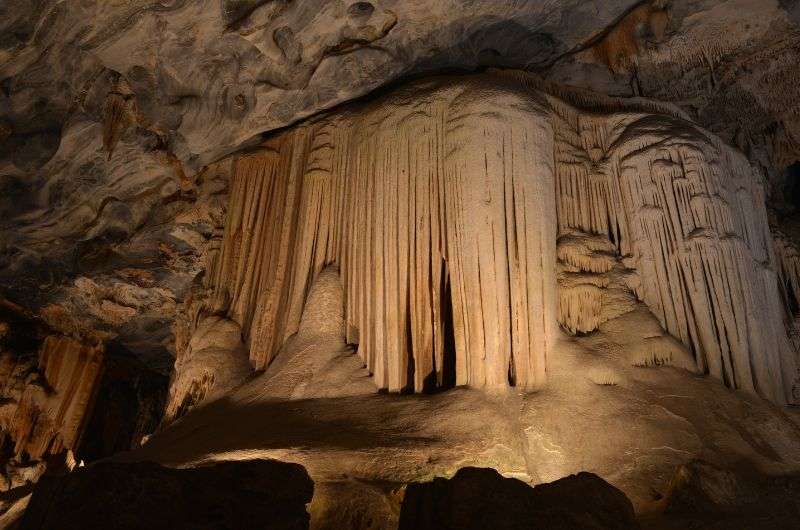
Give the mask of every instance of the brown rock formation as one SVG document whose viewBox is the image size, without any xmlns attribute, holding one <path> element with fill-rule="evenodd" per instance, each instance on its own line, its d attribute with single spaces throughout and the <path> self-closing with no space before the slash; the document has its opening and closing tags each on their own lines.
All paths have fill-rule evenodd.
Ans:
<svg viewBox="0 0 800 530">
<path fill-rule="evenodd" d="M 344 288 L 347 341 L 359 345 L 359 354 L 381 388 L 422 390 L 452 382 L 482 388 L 540 388 L 545 379 L 545 359 L 556 338 L 556 319 L 569 330 L 586 332 L 644 302 L 654 316 L 631 358 L 635 365 L 670 363 L 707 372 L 728 384 L 784 403 L 796 400 L 797 359 L 787 335 L 772 246 L 760 178 L 744 157 L 685 120 L 678 109 L 646 100 L 625 102 L 555 89 L 523 75 L 498 75 L 421 83 L 357 108 L 325 117 L 274 136 L 260 151 L 237 158 L 222 250 L 213 256 L 206 281 L 209 309 L 227 307 L 229 317 L 242 326 L 255 368 L 267 367 L 287 338 L 297 331 L 310 283 L 327 264 L 339 265 Z M 560 291 L 556 302 L 555 228 L 559 230 Z"/>
<path fill-rule="evenodd" d="M 788 341 L 776 272 L 778 268 L 767 220 L 762 178 L 741 154 L 677 116 L 628 112 L 598 116 L 555 104 L 557 198 L 559 232 L 576 230 L 608 237 L 614 249 L 641 278 L 635 292 L 659 320 L 664 329 L 694 351 L 698 366 L 732 387 L 756 392 L 778 403 L 798 401 L 796 353 Z M 577 299 L 574 311 L 592 311 L 592 306 Z"/>
<path fill-rule="evenodd" d="M 252 370 L 242 341 L 241 330 L 237 324 L 224 318 L 212 316 L 202 320 L 197 326 L 187 348 L 181 351 L 177 359 L 170 386 L 170 393 L 165 411 L 164 421 L 169 422 L 183 415 L 201 402 L 219 397 L 245 380 Z"/>
<path fill-rule="evenodd" d="M 482 388 L 500 388 L 513 384 L 532 391 L 544 382 L 546 349 L 555 339 L 555 285 L 554 281 L 555 201 L 551 168 L 552 134 L 540 97 L 505 83 L 476 78 L 463 82 L 434 82 L 355 112 L 323 119 L 276 136 L 261 151 L 239 158 L 234 172 L 228 221 L 220 257 L 207 274 L 218 304 L 229 303 L 229 317 L 241 324 L 249 343 L 251 360 L 258 369 L 267 366 L 285 340 L 298 329 L 300 315 L 311 281 L 329 262 L 339 265 L 345 292 L 345 314 L 348 342 L 359 344 L 359 353 L 379 387 L 395 391 L 443 385 L 447 370 L 454 370 L 454 383 Z M 490 109 L 483 104 L 489 96 L 499 103 Z"/>
<path fill-rule="evenodd" d="M 3 354 L 0 378 L 4 383 L 3 393 L 6 401 L 0 412 L 0 428 L 13 441 L 15 457 L 19 458 L 23 455 L 35 460 L 76 448 L 86 419 L 87 411 L 91 406 L 103 361 L 104 347 L 84 344 L 74 339 L 61 336 L 48 336 L 43 342 L 39 352 L 38 366 L 18 361 L 10 351 Z"/>
</svg>

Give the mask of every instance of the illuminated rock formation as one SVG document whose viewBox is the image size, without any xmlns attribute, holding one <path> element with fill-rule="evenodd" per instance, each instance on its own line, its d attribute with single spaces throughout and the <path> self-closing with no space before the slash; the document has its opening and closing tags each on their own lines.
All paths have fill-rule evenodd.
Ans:
<svg viewBox="0 0 800 530">
<path fill-rule="evenodd" d="M 218 305 L 229 304 L 229 317 L 243 326 L 255 368 L 265 368 L 288 337 L 297 331 L 309 284 L 326 264 L 338 264 L 344 288 L 347 341 L 358 344 L 358 352 L 380 387 L 395 391 L 457 384 L 489 389 L 515 385 L 530 391 L 540 387 L 544 380 L 546 351 L 556 338 L 555 297 L 555 203 L 552 164 L 552 132 L 542 98 L 506 83 L 477 78 L 467 81 L 423 84 L 354 112 L 327 117 L 275 136 L 259 151 L 239 158 L 234 171 L 226 232 L 220 256 L 207 275 Z"/>
<path fill-rule="evenodd" d="M 377 389 L 353 348 L 345 344 L 344 306 L 344 295 L 338 269 L 334 267 L 328 267 L 319 274 L 310 288 L 303 312 L 298 332 L 287 341 L 264 373 L 257 393 L 260 399 L 292 399 L 337 398 L 375 394 Z"/>
<path fill-rule="evenodd" d="M 644 303 L 653 315 L 630 355 L 633 365 L 672 364 L 709 373 L 732 387 L 758 393 L 776 402 L 793 402 L 797 375 L 796 354 L 787 337 L 760 177 L 742 156 L 685 120 L 678 109 L 645 100 L 626 102 L 556 89 L 526 76 L 498 73 L 488 76 L 424 82 L 369 103 L 329 115 L 273 136 L 260 150 L 236 158 L 223 244 L 209 262 L 207 307 L 226 308 L 230 318 L 242 326 L 255 368 L 267 367 L 288 337 L 296 332 L 311 282 L 328 263 L 338 265 L 344 289 L 347 341 L 354 344 L 379 387 L 395 391 L 464 384 L 478 388 L 541 388 L 546 376 L 545 361 L 557 337 L 555 322 L 572 332 L 588 332 Z"/>
<path fill-rule="evenodd" d="M 796 354 L 787 337 L 785 312 L 781 302 L 776 264 L 764 204 L 763 181 L 744 156 L 677 116 L 628 111 L 598 115 L 555 103 L 553 117 L 556 133 L 556 164 L 559 232 L 579 231 L 606 236 L 615 252 L 641 277 L 635 291 L 669 333 L 693 350 L 699 367 L 730 386 L 757 393 L 782 404 L 800 399 Z"/>
<path fill-rule="evenodd" d="M 83 344 L 71 338 L 60 336 L 48 336 L 44 341 L 39 352 L 38 365 L 20 362 L 12 352 L 3 352 L 0 378 L 3 382 L 3 397 L 7 399 L 0 410 L 0 429 L 13 441 L 15 454 L 18 459 L 22 457 L 38 460 L 48 455 L 56 455 L 76 448 L 93 399 L 96 385 L 102 367 L 104 352 L 103 347 Z"/>
<path fill-rule="evenodd" d="M 164 421 L 168 422 L 181 416 L 203 401 L 213 399 L 222 395 L 243 381 L 252 372 L 242 340 L 239 326 L 227 319 L 211 316 L 204 319 L 198 324 L 187 348 L 179 353 L 170 385 L 170 393 L 165 413 Z"/>
</svg>

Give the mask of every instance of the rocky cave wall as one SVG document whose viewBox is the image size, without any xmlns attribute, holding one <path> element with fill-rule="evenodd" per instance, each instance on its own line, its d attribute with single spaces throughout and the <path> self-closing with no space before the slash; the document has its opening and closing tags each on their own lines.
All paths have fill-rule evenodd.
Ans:
<svg viewBox="0 0 800 530">
<path fill-rule="evenodd" d="M 64 336 L 16 307 L 0 306 L 0 491 L 8 493 L 4 502 L 19 495 L 28 495 L 25 491 L 46 469 L 59 470 L 108 456 L 118 451 L 138 447 L 144 437 L 155 431 L 162 417 L 167 380 L 143 366 L 140 361 L 109 349 L 106 345 L 79 337 Z"/>
<path fill-rule="evenodd" d="M 349 334 L 384 388 L 425 390 L 468 382 L 477 386 L 541 386 L 554 321 L 573 334 L 592 332 L 613 316 L 646 302 L 649 336 L 632 354 L 638 363 L 665 363 L 707 371 L 730 385 L 783 402 L 794 402 L 795 355 L 784 339 L 786 322 L 796 349 L 800 344 L 800 238 L 791 197 L 783 195 L 793 176 L 785 169 L 800 158 L 797 73 L 800 10 L 792 0 L 441 1 L 340 2 L 239 0 L 90 2 L 8 0 L 0 4 L 0 294 L 42 320 L 51 343 L 67 350 L 103 342 L 107 367 L 95 381 L 99 415 L 67 422 L 91 425 L 82 453 L 89 459 L 138 444 L 159 420 L 166 376 L 173 375 L 166 420 L 246 380 L 253 366 L 264 367 L 295 328 L 310 284 L 323 265 L 336 263 L 347 288 Z M 446 128 L 447 96 L 427 94 L 424 102 L 381 100 L 397 113 L 374 103 L 348 108 L 272 136 L 265 150 L 208 163 L 264 140 L 262 135 L 410 74 L 500 65 L 528 70 L 550 81 L 628 98 L 629 105 L 512 76 L 534 91 L 505 97 L 533 102 L 530 107 L 463 118 L 481 121 L 484 138 Z M 506 179 L 520 170 L 516 155 L 492 150 L 522 145 L 519 128 L 552 136 L 555 155 L 550 160 L 539 146 L 525 160 L 556 187 L 556 216 L 540 234 L 497 235 L 470 225 L 476 211 L 507 231 L 536 224 L 511 206 L 480 202 L 530 185 Z M 70 401 L 70 384 L 53 394 L 36 391 L 38 406 L 17 414 L 24 382 L 45 386 L 39 344 L 30 352 L 5 347 L 7 439 L 30 436 L 32 450 L 61 429 L 59 400 Z M 472 167 L 501 168 L 504 176 L 473 196 L 461 195 L 450 177 L 461 170 L 440 150 L 449 143 L 463 145 L 456 157 Z M 514 242 L 543 236 L 554 234 L 554 264 L 515 259 Z M 516 273 L 547 269 L 558 285 L 526 287 Z M 481 279 L 488 265 L 508 276 L 513 286 Z M 752 168 L 717 138 L 683 121 L 693 120 L 745 154 Z M 278 208 L 267 221 L 255 215 L 268 197 Z M 528 315 L 522 330 L 509 329 L 507 319 L 520 312 Z M 530 323 L 535 305 L 556 318 Z M 766 196 L 774 240 L 770 242 L 762 207 Z M 222 230 L 233 223 L 243 227 L 241 241 Z M 626 176 L 635 167 L 646 179 L 642 188 Z M 405 184 L 402 171 L 429 173 Z M 114 439 L 122 415 L 129 435 Z M 532 210 L 539 220 L 551 217 L 536 204 Z M 675 107 L 630 96 L 644 96 L 675 103 Z M 285 207 L 280 193 L 292 196 L 294 210 Z M 284 248 L 287 254 L 266 257 L 271 248 Z M 412 251 L 415 264 L 395 259 Z M 498 308 L 485 301 L 502 292 Z M 378 300 L 364 293 L 382 286 Z M 82 438 L 65 426 L 66 439 Z M 233 192 L 225 222 L 229 181 Z"/>
<path fill-rule="evenodd" d="M 170 325 L 203 264 L 197 262 L 212 224 L 195 215 L 212 160 L 260 141 L 259 136 L 408 75 L 450 68 L 463 69 L 499 65 L 532 71 L 549 80 L 624 97 L 638 94 L 675 103 L 691 118 L 741 150 L 770 176 L 770 206 L 783 205 L 784 168 L 797 158 L 797 102 L 798 12 L 795 2 L 780 0 L 618 0 L 602 2 L 571 0 L 547 2 L 428 0 L 355 2 L 201 0 L 196 2 L 139 0 L 124 3 L 9 0 L 0 5 L 0 28 L 7 37 L 0 44 L 0 279 L 4 283 L 3 296 L 39 314 L 62 333 L 97 331 L 108 341 L 117 341 L 154 369 L 168 376 L 174 355 Z"/>
<path fill-rule="evenodd" d="M 5 503 L 38 479 L 47 468 L 57 469 L 76 465 L 75 457 L 95 402 L 98 382 L 102 376 L 105 354 L 104 345 L 83 343 L 73 338 L 54 334 L 10 313 L 3 308 L 0 323 L 0 413 L 0 431 L 3 435 L 0 456 L 0 490 L 4 495 L 3 508 L 7 507 Z"/>
</svg>

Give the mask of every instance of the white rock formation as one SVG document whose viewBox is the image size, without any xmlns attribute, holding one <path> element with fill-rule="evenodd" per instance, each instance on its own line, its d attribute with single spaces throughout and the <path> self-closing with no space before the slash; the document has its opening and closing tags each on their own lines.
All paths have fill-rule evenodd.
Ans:
<svg viewBox="0 0 800 530">
<path fill-rule="evenodd" d="M 555 164 L 558 186 L 558 218 L 560 234 L 574 230 L 603 235 L 613 242 L 615 250 L 642 278 L 636 293 L 671 334 L 693 350 L 699 367 L 733 387 L 756 393 L 780 403 L 800 400 L 796 353 L 786 335 L 786 317 L 782 304 L 764 201 L 763 180 L 743 156 L 710 134 L 673 115 L 627 111 L 601 114 L 577 109 L 552 99 L 556 134 Z"/>
<path fill-rule="evenodd" d="M 274 136 L 260 150 L 236 158 L 224 241 L 206 276 L 211 308 L 228 307 L 229 317 L 242 326 L 255 368 L 265 368 L 298 326 L 311 281 L 329 263 L 341 268 L 348 342 L 358 344 L 358 352 L 380 388 L 420 390 L 453 384 L 495 389 L 513 385 L 530 391 L 542 387 L 558 321 L 570 332 L 588 332 L 644 302 L 657 320 L 637 341 L 630 361 L 637 366 L 666 363 L 710 373 L 732 387 L 756 393 L 780 403 L 796 401 L 797 356 L 788 339 L 760 178 L 743 156 L 689 122 L 674 107 L 645 100 L 624 101 L 557 89 L 527 76 L 499 72 L 489 75 L 419 82 L 363 105 L 317 119 Z M 556 292 L 557 257 L 560 289 Z M 694 354 L 693 362 L 679 343 Z"/>
<path fill-rule="evenodd" d="M 539 388 L 544 380 L 546 354 L 556 337 L 555 292 L 555 190 L 552 167 L 552 132 L 541 95 L 519 89 L 517 83 L 477 77 L 468 80 L 422 83 L 356 111 L 327 117 L 275 136 L 262 150 L 239 158 L 234 172 L 226 231 L 220 257 L 206 275 L 220 305 L 229 301 L 229 317 L 241 324 L 249 342 L 251 360 L 258 369 L 266 367 L 289 336 L 296 332 L 311 281 L 327 264 L 338 264 L 345 292 L 345 313 L 348 343 L 358 343 L 358 352 L 380 387 L 395 391 L 455 384 L 494 389 L 514 384 L 529 391 Z"/>
<path fill-rule="evenodd" d="M 258 382 L 250 386 L 258 399 L 292 399 L 334 398 L 374 394 L 378 391 L 354 350 L 345 343 L 344 306 L 344 296 L 338 269 L 329 266 L 319 274 L 311 287 L 303 312 L 298 332 L 288 340 Z"/>
</svg>

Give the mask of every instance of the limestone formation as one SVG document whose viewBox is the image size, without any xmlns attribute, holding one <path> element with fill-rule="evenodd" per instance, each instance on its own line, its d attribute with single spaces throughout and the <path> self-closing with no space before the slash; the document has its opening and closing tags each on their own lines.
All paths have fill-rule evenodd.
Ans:
<svg viewBox="0 0 800 530">
<path fill-rule="evenodd" d="M 555 341 L 555 204 L 552 168 L 552 133 L 540 96 L 515 89 L 513 85 L 477 78 L 464 82 L 437 82 L 415 88 L 352 113 L 324 118 L 274 137 L 260 151 L 238 158 L 234 172 L 225 235 L 220 255 L 206 274 L 217 305 L 229 304 L 228 315 L 243 327 L 255 368 L 266 368 L 286 339 L 297 331 L 309 285 L 326 264 L 338 264 L 345 293 L 345 316 L 348 342 L 358 344 L 358 352 L 380 388 L 418 390 L 453 384 L 493 389 L 516 385 L 531 391 L 543 385 L 548 345 Z M 491 96 L 498 104 L 487 108 L 483 102 Z"/>
<path fill-rule="evenodd" d="M 777 268 L 764 202 L 763 180 L 744 157 L 708 133 L 697 129 L 676 115 L 624 112 L 598 116 L 556 103 L 554 117 L 556 136 L 555 165 L 558 190 L 558 222 L 560 234 L 575 230 L 607 237 L 617 253 L 641 277 L 635 291 L 669 333 L 693 350 L 699 368 L 737 388 L 758 393 L 779 403 L 799 400 L 797 355 L 786 336 L 786 317 L 778 289 Z"/>
<path fill-rule="evenodd" d="M 344 297 L 339 272 L 335 267 L 327 267 L 317 277 L 311 286 L 303 311 L 298 332 L 287 340 L 261 378 L 258 393 L 261 399 L 287 399 L 291 400 L 337 398 L 353 396 L 367 396 L 375 393 L 377 389 L 352 347 L 345 344 Z"/>
<path fill-rule="evenodd" d="M 48 455 L 56 455 L 76 448 L 94 396 L 95 387 L 102 367 L 104 348 L 93 345 L 86 345 L 68 337 L 48 336 L 44 341 L 39 352 L 37 366 L 17 361 L 12 352 L 3 352 L 1 379 L 4 384 L 3 394 L 7 400 L 0 411 L 0 423 L 3 432 L 13 443 L 15 457 L 38 460 Z"/>
<path fill-rule="evenodd" d="M 800 260 L 800 5 L 795 0 L 80 0 L 0 0 L 0 469 L 0 529 L 19 519 L 40 476 L 74 472 L 58 483 L 87 492 L 85 466 L 104 458 L 191 468 L 227 461 L 272 458 L 301 463 L 316 483 L 309 510 L 314 530 L 397 529 L 406 485 L 448 479 L 465 466 L 487 467 L 532 486 L 588 470 L 627 494 L 644 526 L 652 513 L 655 527 L 734 526 L 742 508 L 773 527 L 791 526 L 792 516 L 769 516 L 797 488 L 792 478 L 773 483 L 775 474 L 800 472 Z M 120 499 L 130 493 L 122 476 L 173 477 L 172 471 L 136 465 L 104 475 Z M 65 491 L 71 524 L 109 526 L 89 500 L 76 513 Z M 757 478 L 721 509 L 712 498 L 736 481 L 744 466 Z M 173 498 L 184 480 L 166 478 L 157 499 Z M 466 522 L 499 508 L 494 502 Z M 475 511 L 492 492 L 465 507 Z"/>
<path fill-rule="evenodd" d="M 223 318 L 210 316 L 206 318 L 198 324 L 187 348 L 179 353 L 170 385 L 169 401 L 166 407 L 164 421 L 169 422 L 185 414 L 188 410 L 204 401 L 219 397 L 245 380 L 251 370 L 241 337 L 241 331 L 238 325 Z"/>
<path fill-rule="evenodd" d="M 255 368 L 266 368 L 287 338 L 297 331 L 310 284 L 326 264 L 338 265 L 344 287 L 347 334 L 380 388 L 422 390 L 452 384 L 494 389 L 513 385 L 532 391 L 543 386 L 557 321 L 571 332 L 591 332 L 604 322 L 646 304 L 659 323 L 638 342 L 630 359 L 634 365 L 672 364 L 709 373 L 730 385 L 783 403 L 796 401 L 797 359 L 788 337 L 765 208 L 762 180 L 742 156 L 685 120 L 677 109 L 645 101 L 629 103 L 558 90 L 527 77 L 497 74 L 494 79 L 485 76 L 423 83 L 345 112 L 332 114 L 274 136 L 260 150 L 237 158 L 223 243 L 206 276 L 212 307 L 227 307 L 229 317 L 242 326 Z M 556 254 L 560 268 L 558 296 L 555 288 Z"/>
</svg>

